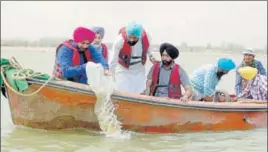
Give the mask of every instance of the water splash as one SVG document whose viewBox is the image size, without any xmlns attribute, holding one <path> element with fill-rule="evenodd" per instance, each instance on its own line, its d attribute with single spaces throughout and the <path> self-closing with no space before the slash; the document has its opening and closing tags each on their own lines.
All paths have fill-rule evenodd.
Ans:
<svg viewBox="0 0 268 152">
<path fill-rule="evenodd" d="M 104 76 L 104 71 L 101 65 L 100 64 L 96 64 L 92 62 L 88 62 L 86 66 L 86 70 L 88 81 L 88 85 L 89 83 L 92 90 L 93 90 L 97 98 L 96 105 L 95 103 L 94 111 L 97 117 L 99 124 L 100 127 L 103 133 L 108 137 L 110 137 L 122 139 L 129 139 L 130 137 L 130 132 L 124 131 L 120 128 L 122 128 L 121 124 L 122 123 L 117 120 L 117 116 L 114 114 L 115 108 L 115 107 L 112 102 L 111 97 L 112 94 L 114 90 L 115 83 L 113 80 L 112 76 Z"/>
</svg>

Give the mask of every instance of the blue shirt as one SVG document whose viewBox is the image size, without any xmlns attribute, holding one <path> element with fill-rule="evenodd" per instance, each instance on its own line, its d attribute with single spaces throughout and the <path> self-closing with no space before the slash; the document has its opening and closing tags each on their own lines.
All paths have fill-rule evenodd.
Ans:
<svg viewBox="0 0 268 152">
<path fill-rule="evenodd" d="M 190 78 L 190 82 L 193 88 L 197 91 L 204 96 L 211 96 L 215 93 L 217 84 L 218 84 L 219 80 L 217 76 L 218 65 L 206 65 L 194 71 Z"/>
<path fill-rule="evenodd" d="M 72 61 L 73 53 L 71 49 L 66 46 L 63 45 L 58 51 L 57 57 L 57 61 L 61 66 L 61 71 L 63 72 L 63 76 L 65 79 L 70 78 L 74 78 L 76 83 L 77 82 L 80 83 L 87 84 L 87 79 L 85 67 L 86 67 L 86 64 L 82 52 L 80 55 L 80 65 L 76 66 L 72 66 Z M 90 44 L 88 50 L 89 50 L 91 54 L 91 58 L 97 63 L 101 63 L 104 69 L 109 69 L 109 66 L 107 62 L 100 53 L 98 53 L 96 49 L 91 45 Z M 73 42 L 72 43 L 73 47 L 76 47 L 77 49 L 77 44 Z"/>
<path fill-rule="evenodd" d="M 237 67 L 236 72 L 236 76 L 235 87 L 236 95 L 239 95 L 242 91 L 242 78 L 240 74 L 238 73 L 238 69 L 243 66 L 243 62 Z M 267 75 L 267 73 L 261 62 L 257 60 L 254 60 L 255 63 L 253 63 L 257 65 L 252 65 L 257 67 L 254 67 L 258 69 L 258 73 L 262 75 Z"/>
</svg>

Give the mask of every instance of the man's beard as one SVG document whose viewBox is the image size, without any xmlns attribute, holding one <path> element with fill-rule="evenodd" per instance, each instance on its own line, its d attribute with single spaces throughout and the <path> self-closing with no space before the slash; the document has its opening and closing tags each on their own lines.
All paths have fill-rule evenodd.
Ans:
<svg viewBox="0 0 268 152">
<path fill-rule="evenodd" d="M 97 48 L 99 48 L 101 45 L 101 43 L 93 43 L 93 46 Z"/>
<path fill-rule="evenodd" d="M 133 46 L 139 41 L 129 41 L 128 39 L 127 43 L 131 46 Z"/>
<path fill-rule="evenodd" d="M 168 61 L 164 60 L 162 60 L 163 65 L 168 66 L 172 64 L 173 62 L 173 60 Z"/>
<path fill-rule="evenodd" d="M 226 74 L 227 73 L 221 72 L 217 72 L 217 76 L 218 80 L 220 80 L 222 76 Z"/>
<path fill-rule="evenodd" d="M 84 48 L 80 49 L 78 49 L 78 52 L 82 52 L 80 53 L 85 52 L 86 49 Z"/>
</svg>

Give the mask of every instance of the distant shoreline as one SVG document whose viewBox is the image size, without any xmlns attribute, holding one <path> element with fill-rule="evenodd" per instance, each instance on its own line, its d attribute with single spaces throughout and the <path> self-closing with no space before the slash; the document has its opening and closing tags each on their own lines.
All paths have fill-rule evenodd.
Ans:
<svg viewBox="0 0 268 152">
<path fill-rule="evenodd" d="M 25 51 L 26 49 L 26 51 L 30 51 L 47 52 L 52 52 L 56 51 L 56 47 L 32 47 L 28 46 L 30 47 L 22 46 L 1 46 L 1 51 L 16 51 L 15 49 L 17 48 L 18 50 L 21 49 Z M 225 55 L 232 54 L 241 54 L 242 56 L 242 52 L 235 51 L 231 52 L 233 51 L 226 51 L 214 50 L 210 50 L 208 49 L 204 51 L 179 51 L 182 53 L 186 53 L 197 54 L 197 55 L 205 53 L 206 54 L 211 54 L 209 55 L 218 54 L 227 54 Z M 266 53 L 264 52 L 256 52 L 257 55 L 263 55 L 267 56 L 267 51 Z M 154 51 L 154 53 L 157 53 L 157 51 Z"/>
<path fill-rule="evenodd" d="M 181 52 L 189 52 L 193 53 L 198 54 L 206 52 L 216 53 L 233 54 L 242 54 L 242 52 L 246 50 L 246 49 L 247 48 L 242 45 L 231 42 L 222 42 L 221 44 L 215 45 L 209 43 L 202 45 L 190 45 L 185 42 L 181 42 L 180 44 L 174 44 L 180 51 Z M 45 37 L 37 40 L 31 41 L 20 39 L 5 39 L 7 40 L 2 39 L 1 42 L 1 48 L 21 48 L 29 50 L 35 49 L 33 50 L 40 51 L 55 50 L 56 47 L 65 40 L 66 40 L 66 38 L 62 38 L 58 37 L 59 38 L 53 38 Z M 256 52 L 256 54 L 267 54 L 267 47 L 266 45 L 262 48 L 253 48 Z M 151 44 L 151 48 L 155 51 L 159 48 L 161 44 L 159 44 L 155 43 Z M 112 49 L 113 43 L 111 42 L 105 42 L 106 46 L 107 45 L 108 49 Z"/>
</svg>

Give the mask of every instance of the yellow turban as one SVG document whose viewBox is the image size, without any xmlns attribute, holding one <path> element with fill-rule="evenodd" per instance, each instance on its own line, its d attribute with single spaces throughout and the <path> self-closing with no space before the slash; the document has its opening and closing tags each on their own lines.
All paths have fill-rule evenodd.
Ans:
<svg viewBox="0 0 268 152">
<path fill-rule="evenodd" d="M 243 78 L 247 80 L 251 80 L 255 77 L 258 72 L 259 71 L 255 68 L 247 66 L 248 67 L 243 67 L 238 69 L 238 71 Z"/>
</svg>

